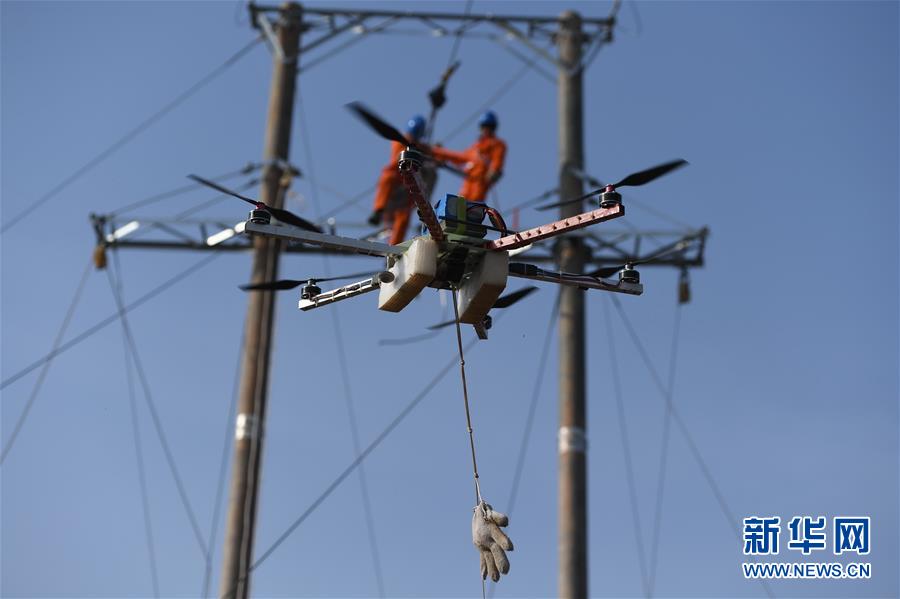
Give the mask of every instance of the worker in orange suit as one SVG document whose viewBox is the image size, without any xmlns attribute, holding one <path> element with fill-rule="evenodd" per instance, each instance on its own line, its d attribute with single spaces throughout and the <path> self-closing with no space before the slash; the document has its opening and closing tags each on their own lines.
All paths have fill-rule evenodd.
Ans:
<svg viewBox="0 0 900 599">
<path fill-rule="evenodd" d="M 406 146 L 396 141 L 391 141 L 391 157 L 389 163 L 384 166 L 377 185 L 372 214 L 367 221 L 374 226 L 384 223 L 392 223 L 392 233 L 390 239 L 390 244 L 394 245 L 403 241 L 408 227 L 413 204 L 402 184 L 398 165 L 400 154 Z M 407 138 L 412 142 L 418 142 L 425 133 L 426 121 L 421 115 L 416 115 L 408 121 L 405 133 Z"/>
<path fill-rule="evenodd" d="M 494 112 L 488 111 L 482 115 L 478 122 L 480 129 L 480 136 L 473 145 L 461 152 L 452 151 L 438 146 L 432 147 L 432 153 L 437 160 L 451 162 L 464 168 L 464 180 L 459 195 L 470 201 L 483 202 L 491 188 L 502 175 L 506 152 L 506 143 L 495 135 L 499 120 Z"/>
</svg>

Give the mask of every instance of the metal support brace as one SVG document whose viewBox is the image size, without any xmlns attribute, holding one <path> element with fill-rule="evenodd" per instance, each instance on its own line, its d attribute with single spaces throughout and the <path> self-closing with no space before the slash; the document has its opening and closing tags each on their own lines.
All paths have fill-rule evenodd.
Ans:
<svg viewBox="0 0 900 599">
<path fill-rule="evenodd" d="M 279 62 L 286 63 L 284 52 L 271 24 L 266 16 L 261 14 L 257 14 L 257 22 L 267 41 L 269 46 Z"/>
<path fill-rule="evenodd" d="M 301 299 L 298 305 L 299 309 L 305 311 L 331 304 L 342 300 L 347 299 L 373 291 L 378 290 L 381 284 L 380 276 L 376 276 L 356 283 L 349 284 L 333 290 L 320 293 L 310 299 Z"/>
</svg>

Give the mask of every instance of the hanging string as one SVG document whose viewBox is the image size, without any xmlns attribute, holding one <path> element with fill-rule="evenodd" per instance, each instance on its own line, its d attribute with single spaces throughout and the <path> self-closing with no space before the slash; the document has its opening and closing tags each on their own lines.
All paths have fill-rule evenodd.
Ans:
<svg viewBox="0 0 900 599">
<path fill-rule="evenodd" d="M 461 338 L 461 330 L 460 325 L 457 294 L 455 290 L 451 290 L 456 321 L 456 333 L 460 363 L 460 368 L 463 391 L 467 428 L 469 438 L 473 468 L 475 490 L 476 494 L 476 504 L 481 505 L 483 500 L 481 495 L 477 465 L 473 430 L 471 421 L 466 378 L 464 353 Z"/>
</svg>

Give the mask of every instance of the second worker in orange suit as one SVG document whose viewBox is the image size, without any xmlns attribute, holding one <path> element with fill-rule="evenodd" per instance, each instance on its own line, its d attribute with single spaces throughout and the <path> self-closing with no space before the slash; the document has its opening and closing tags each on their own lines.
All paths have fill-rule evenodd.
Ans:
<svg viewBox="0 0 900 599">
<path fill-rule="evenodd" d="M 389 243 L 393 245 L 403 241 L 408 227 L 412 206 L 402 185 L 398 166 L 399 156 L 406 146 L 396 141 L 392 141 L 390 162 L 383 168 L 377 185 L 373 211 L 368 220 L 369 223 L 376 226 L 382 223 L 392 223 L 392 234 Z M 418 142 L 425 132 L 426 120 L 420 115 L 416 115 L 407 122 L 406 137 L 413 142 Z"/>
<path fill-rule="evenodd" d="M 451 162 L 463 167 L 465 177 L 458 195 L 475 202 L 483 202 L 492 186 L 502 175 L 506 152 L 506 143 L 495 135 L 499 120 L 494 112 L 488 110 L 479 120 L 480 136 L 474 144 L 462 152 L 453 151 L 437 146 L 432 147 L 433 156 L 438 160 Z"/>
</svg>

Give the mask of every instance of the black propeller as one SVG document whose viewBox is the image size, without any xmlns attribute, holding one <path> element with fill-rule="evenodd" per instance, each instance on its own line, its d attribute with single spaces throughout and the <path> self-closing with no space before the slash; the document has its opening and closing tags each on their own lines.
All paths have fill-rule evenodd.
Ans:
<svg viewBox="0 0 900 599">
<path fill-rule="evenodd" d="M 688 245 L 683 239 L 662 248 L 653 254 L 645 258 L 628 262 L 618 266 L 599 268 L 584 274 L 592 277 L 607 278 L 627 267 L 632 267 L 643 264 L 651 263 L 660 258 L 670 254 L 683 251 Z"/>
<path fill-rule="evenodd" d="M 247 197 L 207 179 L 205 179 L 194 174 L 190 174 L 188 177 L 200 183 L 218 191 L 232 196 L 254 205 L 259 209 L 268 211 L 273 216 L 280 221 L 297 227 L 306 230 L 318 233 L 323 233 L 322 229 L 313 223 L 286 210 L 269 206 L 262 202 Z"/>
<path fill-rule="evenodd" d="M 397 129 L 388 123 L 360 102 L 356 102 L 347 103 L 346 107 L 350 110 L 380 136 L 388 140 L 397 142 L 423 153 L 430 153 L 429 148 L 425 145 L 416 143 L 411 141 L 402 133 Z M 465 176 L 465 172 L 461 169 L 451 164 L 443 162 L 437 162 L 437 166 L 461 176 Z"/>
<path fill-rule="evenodd" d="M 502 296 L 496 300 L 491 309 L 500 308 L 506 308 L 511 306 L 538 289 L 536 286 L 528 286 L 521 289 L 503 296 Z M 434 330 L 455 324 L 456 320 L 455 319 L 427 327 L 430 330 Z"/>
<path fill-rule="evenodd" d="M 371 272 L 356 273 L 347 275 L 331 277 L 315 278 L 300 280 L 293 280 L 287 279 L 243 285 L 238 287 L 244 291 L 263 290 L 286 290 L 293 289 L 301 285 L 356 278 L 373 275 L 377 273 Z"/>
<path fill-rule="evenodd" d="M 421 151 L 421 147 L 408 139 L 404 134 L 373 112 L 360 102 L 354 101 L 346 105 L 346 107 L 378 134 L 382 137 L 388 140 L 394 141 Z"/>
<path fill-rule="evenodd" d="M 630 174 L 617 183 L 598 188 L 578 198 L 561 201 L 556 203 L 539 206 L 536 210 L 546 210 L 568 204 L 582 201 L 590 197 L 606 191 L 611 191 L 624 186 L 641 186 L 690 163 L 683 159 L 677 159 L 638 172 Z"/>
</svg>

